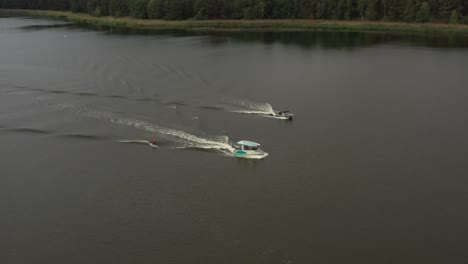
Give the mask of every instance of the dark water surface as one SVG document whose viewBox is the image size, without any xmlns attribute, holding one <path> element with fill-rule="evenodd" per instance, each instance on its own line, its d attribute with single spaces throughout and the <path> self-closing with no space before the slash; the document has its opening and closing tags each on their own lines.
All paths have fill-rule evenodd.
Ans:
<svg viewBox="0 0 468 264">
<path fill-rule="evenodd" d="M 72 26 L 60 21 L 24 18 L 0 18 L 0 262 L 5 264 L 28 263 L 379 263 L 466 263 L 468 259 L 468 177 L 468 88 L 468 43 L 465 38 L 449 35 L 435 36 L 340 32 L 240 33 L 127 32 L 110 29 L 101 30 Z M 236 159 L 222 150 L 231 142 L 243 139 L 258 141 L 271 156 L 261 161 Z M 269 111 L 291 109 L 298 116 L 292 123 L 243 113 Z M 149 140 L 155 138 L 161 146 L 155 150 L 146 145 L 116 143 L 120 140 Z"/>
</svg>

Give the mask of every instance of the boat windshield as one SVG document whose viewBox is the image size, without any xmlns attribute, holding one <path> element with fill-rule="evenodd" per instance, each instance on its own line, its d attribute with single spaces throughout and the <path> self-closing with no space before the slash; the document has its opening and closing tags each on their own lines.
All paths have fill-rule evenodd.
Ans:
<svg viewBox="0 0 468 264">
<path fill-rule="evenodd" d="M 259 147 L 257 146 L 254 147 L 244 146 L 244 150 L 258 150 Z"/>
</svg>

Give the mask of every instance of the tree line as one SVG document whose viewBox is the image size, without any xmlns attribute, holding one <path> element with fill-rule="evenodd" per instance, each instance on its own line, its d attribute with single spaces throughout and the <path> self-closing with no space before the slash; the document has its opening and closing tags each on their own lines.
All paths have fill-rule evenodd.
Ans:
<svg viewBox="0 0 468 264">
<path fill-rule="evenodd" d="M 28 9 L 69 11 L 89 14 L 95 16 L 113 16 L 117 17 L 128 16 L 143 19 L 162 19 L 166 20 L 209 19 L 316 19 L 349 20 L 363 20 L 374 21 L 378 20 L 412 22 L 439 22 L 462 23 L 468 24 L 468 0 L 0 0 L 0 8 L 13 9 Z"/>
</svg>

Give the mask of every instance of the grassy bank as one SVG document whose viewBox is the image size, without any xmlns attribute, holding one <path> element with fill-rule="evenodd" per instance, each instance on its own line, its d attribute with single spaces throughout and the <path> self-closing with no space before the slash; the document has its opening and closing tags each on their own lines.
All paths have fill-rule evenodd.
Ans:
<svg viewBox="0 0 468 264">
<path fill-rule="evenodd" d="M 20 10 L 0 10 L 1 13 L 7 14 L 46 17 L 66 20 L 75 23 L 104 26 L 151 29 L 176 29 L 204 31 L 291 31 L 326 30 L 351 31 L 404 32 L 437 33 L 435 32 L 468 34 L 468 25 L 458 25 L 431 23 L 426 24 L 408 23 L 380 22 L 358 21 L 340 21 L 318 20 L 206 20 L 200 21 L 194 20 L 174 21 L 152 20 L 145 20 L 126 17 L 119 18 L 111 17 L 94 17 L 86 14 L 56 11 Z"/>
</svg>

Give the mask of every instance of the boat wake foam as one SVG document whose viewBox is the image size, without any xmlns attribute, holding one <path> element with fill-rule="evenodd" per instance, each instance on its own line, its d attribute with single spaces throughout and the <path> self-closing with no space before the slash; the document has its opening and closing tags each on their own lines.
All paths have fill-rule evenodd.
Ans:
<svg viewBox="0 0 468 264">
<path fill-rule="evenodd" d="M 270 103 L 265 103 L 255 102 L 247 100 L 234 100 L 225 105 L 221 105 L 216 107 L 216 109 L 220 109 L 226 111 L 236 113 L 247 114 L 258 115 L 269 118 L 286 120 L 284 119 L 290 119 L 289 117 L 279 116 L 276 113 Z M 202 108 L 214 109 L 214 107 L 204 107 Z"/>
<path fill-rule="evenodd" d="M 227 107 L 227 110 L 231 112 L 250 114 L 269 115 L 274 114 L 274 111 L 272 106 L 268 103 L 263 103 L 255 102 L 247 100 L 237 100 L 229 102 L 231 105 Z"/>
<path fill-rule="evenodd" d="M 241 157 L 245 159 L 250 159 L 259 160 L 264 159 L 270 155 L 268 154 L 264 154 L 266 155 L 254 156 L 249 156 Z"/>
<path fill-rule="evenodd" d="M 229 138 L 226 136 L 212 138 L 214 139 L 203 138 L 183 131 L 160 126 L 147 121 L 130 118 L 107 112 L 102 112 L 85 109 L 77 109 L 79 114 L 99 119 L 108 121 L 114 124 L 134 128 L 153 133 L 156 138 L 166 140 L 175 144 L 180 148 L 204 149 L 209 150 L 217 150 L 223 152 L 223 153 L 236 151 L 229 143 Z M 142 140 L 124 140 L 120 143 L 130 143 L 145 144 L 152 143 Z M 69 105 L 60 105 L 61 109 L 73 107 Z"/>
<path fill-rule="evenodd" d="M 160 147 L 154 144 L 149 141 L 143 140 L 120 140 L 116 142 L 120 143 L 137 144 L 143 144 L 148 145 L 153 148 L 158 148 Z"/>
<path fill-rule="evenodd" d="M 175 143 L 185 148 L 211 149 L 214 150 L 225 150 L 234 151 L 234 149 L 226 140 L 220 141 L 203 138 L 193 135 L 183 131 L 177 130 L 156 125 L 146 121 L 139 120 L 111 115 L 105 114 L 109 121 L 115 124 L 133 127 L 135 128 L 144 130 L 148 132 L 155 133 L 158 137 Z"/>
</svg>

